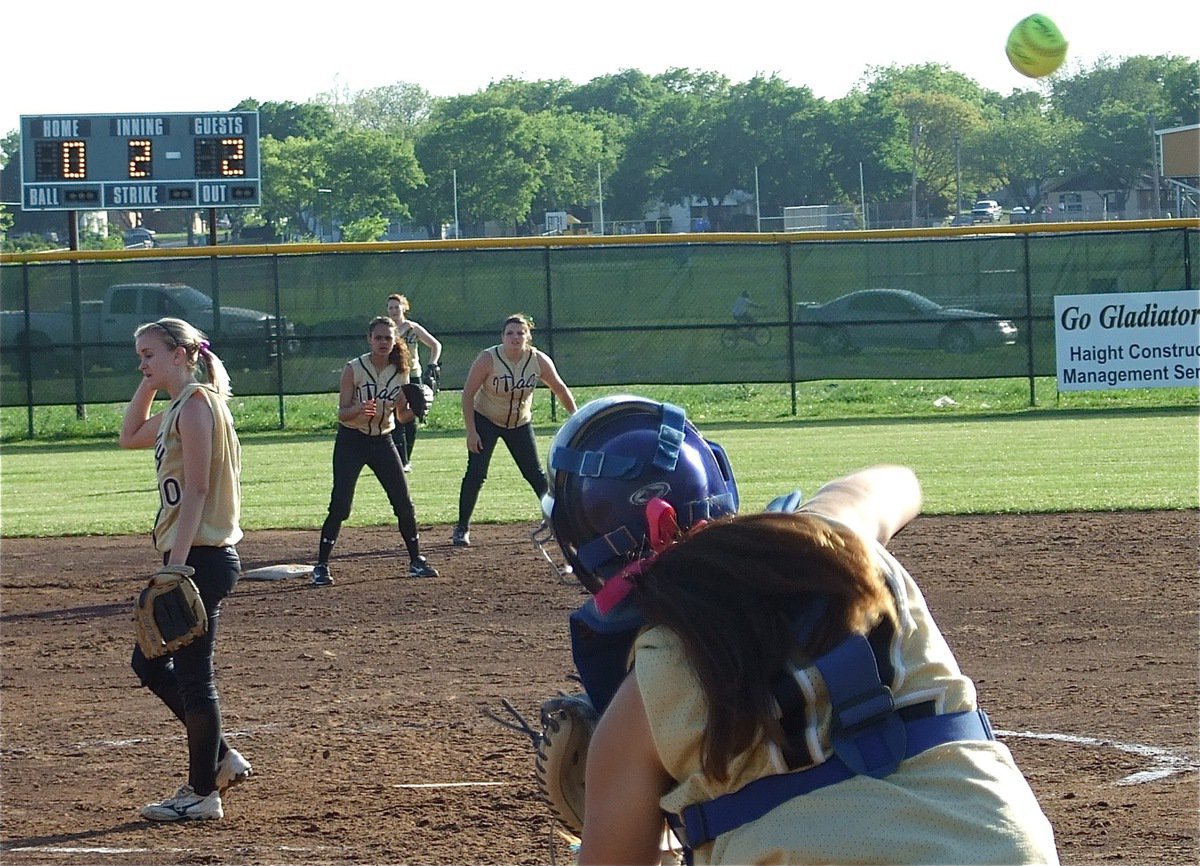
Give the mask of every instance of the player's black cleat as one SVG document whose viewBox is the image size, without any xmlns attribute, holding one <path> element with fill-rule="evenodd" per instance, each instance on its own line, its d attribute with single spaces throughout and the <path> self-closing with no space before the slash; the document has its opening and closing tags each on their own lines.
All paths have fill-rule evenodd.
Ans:
<svg viewBox="0 0 1200 866">
<path fill-rule="evenodd" d="M 434 567 L 430 565 L 424 556 L 421 556 L 411 561 L 408 573 L 409 577 L 438 577 L 439 573 Z"/>
</svg>

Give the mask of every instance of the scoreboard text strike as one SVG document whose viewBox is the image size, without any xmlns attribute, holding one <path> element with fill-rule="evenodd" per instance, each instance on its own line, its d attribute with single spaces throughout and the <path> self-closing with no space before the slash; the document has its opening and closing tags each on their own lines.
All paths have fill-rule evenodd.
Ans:
<svg viewBox="0 0 1200 866">
<path fill-rule="evenodd" d="M 21 116 L 20 135 L 23 210 L 141 210 L 171 208 L 223 208 L 261 205 L 258 112 L 48 116 Z"/>
</svg>

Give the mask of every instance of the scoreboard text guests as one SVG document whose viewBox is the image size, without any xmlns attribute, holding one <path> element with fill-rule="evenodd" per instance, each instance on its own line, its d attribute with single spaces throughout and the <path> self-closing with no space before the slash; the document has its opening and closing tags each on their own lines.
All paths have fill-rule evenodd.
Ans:
<svg viewBox="0 0 1200 866">
<path fill-rule="evenodd" d="M 141 210 L 171 208 L 223 208 L 261 205 L 258 112 L 228 112 L 224 113 L 184 113 L 21 116 L 20 141 L 23 210 Z"/>
</svg>

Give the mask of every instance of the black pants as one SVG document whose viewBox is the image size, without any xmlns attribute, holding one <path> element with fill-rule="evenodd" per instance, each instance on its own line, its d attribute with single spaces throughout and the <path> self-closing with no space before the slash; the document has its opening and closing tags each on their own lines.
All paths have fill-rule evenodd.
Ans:
<svg viewBox="0 0 1200 866">
<path fill-rule="evenodd" d="M 535 434 L 531 423 L 513 428 L 501 428 L 476 411 L 474 416 L 476 428 L 483 444 L 480 452 L 468 452 L 467 468 L 460 487 L 458 526 L 468 528 L 481 488 L 486 480 L 491 458 L 498 440 L 504 441 L 519 470 L 539 499 L 548 491 L 548 481 L 537 454 Z"/>
<path fill-rule="evenodd" d="M 408 465 L 411 461 L 414 448 L 417 429 L 417 419 L 412 420 L 395 426 L 391 434 L 402 465 Z M 420 376 L 410 376 L 409 383 L 421 385 Z"/>
<path fill-rule="evenodd" d="M 198 793 L 207 794 L 215 788 L 216 763 L 228 749 L 223 736 L 218 694 L 215 683 L 214 666 L 215 646 L 222 600 L 234 589 L 240 574 L 240 559 L 235 547 L 199 547 L 190 549 L 187 564 L 195 569 L 193 580 L 199 590 L 208 619 L 207 632 L 172 654 L 149 660 L 135 644 L 130 665 L 142 684 L 151 690 L 186 727 L 189 756 L 188 782 Z"/>
<path fill-rule="evenodd" d="M 321 531 L 321 543 L 326 555 L 337 537 L 342 523 L 350 516 L 358 479 L 364 467 L 369 467 L 378 479 L 388 498 L 411 559 L 419 556 L 417 527 L 414 508 L 397 450 L 390 435 L 370 436 L 339 423 L 335 440 L 333 455 L 333 485 L 327 517 Z"/>
<path fill-rule="evenodd" d="M 402 465 L 411 463 L 417 429 L 417 420 L 413 420 L 402 424 L 397 424 L 391 435 Z"/>
</svg>

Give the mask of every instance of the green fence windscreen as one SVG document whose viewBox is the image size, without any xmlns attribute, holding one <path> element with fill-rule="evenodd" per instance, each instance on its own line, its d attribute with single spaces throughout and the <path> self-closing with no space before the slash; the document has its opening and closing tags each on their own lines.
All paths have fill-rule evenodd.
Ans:
<svg viewBox="0 0 1200 866">
<path fill-rule="evenodd" d="M 171 257 L 6 263 L 0 270 L 3 318 L 0 340 L 0 403 L 12 406 L 124 401 L 136 372 L 132 333 L 137 324 L 175 314 L 204 329 L 230 369 L 236 394 L 262 395 L 334 392 L 345 360 L 367 350 L 366 323 L 386 311 L 386 295 L 401 291 L 411 302 L 410 316 L 444 343 L 442 387 L 457 389 L 478 351 L 499 341 L 501 323 L 510 312 L 525 312 L 535 320 L 534 342 L 552 355 L 561 374 L 572 386 L 794 381 L 828 379 L 1021 377 L 1055 375 L 1053 306 L 1055 295 L 1194 289 L 1193 261 L 1200 229 L 1175 228 L 888 239 L 847 234 L 846 240 L 700 240 L 630 244 L 464 248 L 437 246 L 295 254 L 286 245 L 243 255 Z M 159 291 L 159 284 L 194 288 Z M 139 293 L 114 289 L 141 284 Z"/>
</svg>

